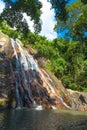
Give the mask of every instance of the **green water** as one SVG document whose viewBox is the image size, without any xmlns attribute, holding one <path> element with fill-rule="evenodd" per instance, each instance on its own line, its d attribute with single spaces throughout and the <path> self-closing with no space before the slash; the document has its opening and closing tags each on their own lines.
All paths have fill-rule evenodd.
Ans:
<svg viewBox="0 0 87 130">
<path fill-rule="evenodd" d="M 13 111 L 8 110 L 4 111 L 0 111 L 0 130 L 87 130 L 87 112 L 83 112 L 67 111 L 50 110 L 41 110 L 41 111 L 30 109 L 19 109 L 17 110 L 11 110 Z M 76 127 L 72 127 L 68 125 L 73 123 L 73 124 L 77 122 L 81 122 L 79 121 L 84 121 L 83 125 L 80 126 L 75 128 Z"/>
</svg>

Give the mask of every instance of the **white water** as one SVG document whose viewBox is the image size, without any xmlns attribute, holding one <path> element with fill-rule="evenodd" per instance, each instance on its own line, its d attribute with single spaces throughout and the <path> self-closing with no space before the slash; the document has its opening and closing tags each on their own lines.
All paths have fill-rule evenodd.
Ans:
<svg viewBox="0 0 87 130">
<path fill-rule="evenodd" d="M 13 71 L 15 78 L 15 85 L 16 95 L 17 103 L 17 107 L 21 107 L 23 106 L 23 102 L 27 101 L 28 103 L 33 105 L 34 108 L 35 106 L 37 110 L 41 110 L 42 108 L 42 98 L 46 98 L 47 94 L 46 96 L 41 89 L 44 90 L 40 87 L 46 88 L 47 92 L 48 90 L 49 96 L 54 95 L 55 95 L 54 97 L 58 98 L 60 100 L 61 104 L 67 107 L 68 109 L 69 107 L 57 93 L 55 87 L 55 86 L 52 80 L 48 74 L 47 72 L 42 69 L 39 69 L 38 65 L 37 63 L 31 55 L 26 51 L 22 49 L 19 42 L 17 41 L 13 41 L 15 40 L 11 39 L 11 46 L 12 50 L 10 49 L 12 52 L 12 56 L 13 62 L 15 65 L 15 67 L 13 67 L 14 73 Z M 38 101 L 38 106 L 36 103 L 32 94 L 31 89 L 32 85 L 34 88 L 32 89 L 36 89 L 38 96 L 37 98 L 39 98 Z M 51 105 L 52 109 L 56 109 L 57 108 L 53 105 Z M 40 80 L 41 80 L 41 82 L 37 81 Z M 42 81 L 42 85 L 41 83 Z"/>
<path fill-rule="evenodd" d="M 35 110 L 43 110 L 42 105 L 37 105 L 39 106 L 36 106 Z"/>
<path fill-rule="evenodd" d="M 16 45 L 15 41 L 12 39 L 11 38 L 11 43 L 14 53 L 15 58 L 16 62 L 15 60 L 16 64 L 15 62 L 16 66 L 14 67 L 16 67 L 16 71 L 14 72 L 15 76 L 15 80 L 16 94 L 16 98 L 18 99 L 16 99 L 18 103 L 17 106 L 18 107 L 22 107 L 22 102 L 21 98 L 19 94 L 19 88 L 20 84 L 19 81 L 20 83 L 19 76 L 18 72 L 19 73 L 20 66 L 17 53 L 15 49 L 15 45 Z"/>
<path fill-rule="evenodd" d="M 54 110 L 58 109 L 56 107 L 52 105 L 52 109 Z"/>
<path fill-rule="evenodd" d="M 45 75 L 44 75 L 44 73 L 43 74 L 41 70 L 39 70 L 39 73 L 40 73 L 41 77 L 44 80 L 44 87 L 46 87 L 47 90 L 48 90 L 48 92 L 51 92 L 55 94 L 55 92 L 51 85 L 47 79 L 51 80 L 48 74 L 45 72 Z M 46 79 L 46 77 L 48 78 Z M 45 75 L 47 75 L 45 76 Z"/>
<path fill-rule="evenodd" d="M 33 70 L 38 71 L 39 69 L 37 64 L 31 54 L 30 56 L 27 51 L 26 53 L 27 55 L 28 66 L 29 70 Z"/>
<path fill-rule="evenodd" d="M 29 83 L 29 79 L 28 70 L 29 70 L 28 66 L 28 62 L 26 57 L 24 53 L 22 48 L 21 47 L 18 42 L 17 42 L 12 39 L 11 38 L 11 43 L 14 53 L 14 54 L 16 61 L 16 68 L 14 69 L 16 69 L 14 73 L 15 73 L 15 77 L 16 81 L 15 79 L 16 89 L 16 95 L 18 103 L 18 107 L 19 105 L 21 108 L 22 104 L 21 106 L 21 99 L 20 101 L 21 98 L 19 94 L 19 87 L 21 87 L 21 81 L 19 80 L 20 76 L 21 73 L 21 79 L 23 84 L 24 84 L 26 95 L 26 99 L 32 101 L 35 106 L 35 102 L 31 96 L 30 87 Z M 17 54 L 16 49 L 16 48 L 20 50 L 17 51 L 19 51 L 19 55 Z"/>
<path fill-rule="evenodd" d="M 45 86 L 48 91 L 50 94 L 50 92 L 55 94 L 57 98 L 61 101 L 62 105 L 63 105 L 67 108 L 72 109 L 63 101 L 62 97 L 58 96 L 57 92 L 56 91 L 53 86 L 55 86 L 53 83 L 52 79 L 50 77 L 47 73 L 46 71 L 45 73 L 46 77 L 44 75 L 40 70 L 41 77 L 43 78 L 44 82 L 44 88 Z M 52 106 L 52 109 L 56 109 L 56 107 L 54 106 Z M 46 79 L 47 76 L 48 80 L 48 82 Z"/>
</svg>

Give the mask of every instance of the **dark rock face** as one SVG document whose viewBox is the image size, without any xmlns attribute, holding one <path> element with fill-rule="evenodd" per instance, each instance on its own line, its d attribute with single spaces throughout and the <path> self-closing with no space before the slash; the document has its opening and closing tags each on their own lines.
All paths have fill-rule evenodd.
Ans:
<svg viewBox="0 0 87 130">
<path fill-rule="evenodd" d="M 74 91 L 70 90 L 67 90 L 67 96 L 69 104 L 70 105 L 72 109 L 76 110 L 80 110 L 85 111 L 83 110 L 87 111 L 87 93 Z"/>
<path fill-rule="evenodd" d="M 43 68 L 39 67 L 36 60 L 30 55 L 28 51 L 26 51 L 22 46 L 21 48 L 20 41 L 18 40 L 14 41 L 13 39 L 10 40 L 9 38 L 0 32 L 2 36 L 1 38 L 0 36 L 0 74 L 4 74 L 2 75 L 0 77 L 0 99 L 5 100 L 6 105 L 5 106 L 10 108 L 23 107 L 30 107 L 28 108 L 34 107 L 41 106 L 45 109 L 53 109 L 51 108 L 66 109 L 85 110 L 87 110 L 87 94 L 84 95 L 81 93 L 76 92 L 67 90 L 63 87 L 61 82 L 58 80 L 56 81 L 53 75 L 49 73 L 45 70 Z"/>
<path fill-rule="evenodd" d="M 69 109 L 70 107 L 64 102 L 62 98 L 57 95 L 55 86 L 52 80 L 46 71 L 41 68 L 38 67 L 37 61 L 34 60 L 32 56 L 28 52 L 23 50 L 20 45 L 19 42 L 20 41 L 14 41 L 12 38 L 9 44 L 11 44 L 10 45 L 9 49 L 7 53 L 8 55 L 12 55 L 10 57 L 10 67 L 11 73 L 10 71 L 11 79 L 11 85 L 12 93 L 16 92 L 14 93 L 15 97 L 14 97 L 16 101 L 16 107 L 25 107 L 23 106 L 30 107 L 36 107 L 37 105 L 41 105 L 43 108 L 48 109 L 52 109 L 53 105 L 54 106 L 57 108 L 65 109 Z M 15 91 L 14 89 L 15 87 Z"/>
</svg>

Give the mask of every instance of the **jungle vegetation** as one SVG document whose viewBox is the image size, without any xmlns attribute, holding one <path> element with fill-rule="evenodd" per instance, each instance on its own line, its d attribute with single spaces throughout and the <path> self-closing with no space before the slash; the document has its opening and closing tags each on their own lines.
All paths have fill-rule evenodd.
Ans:
<svg viewBox="0 0 87 130">
<path fill-rule="evenodd" d="M 33 48 L 37 49 L 39 58 L 40 57 L 44 57 L 46 60 L 46 64 L 42 67 L 46 68 L 52 72 L 57 78 L 61 80 L 66 88 L 69 88 L 75 90 L 82 91 L 86 91 L 87 93 L 87 0 L 76 0 L 70 4 L 70 0 L 61 0 L 63 1 L 57 0 L 49 0 L 50 3 L 51 1 L 52 6 L 55 10 L 55 15 L 57 22 L 57 23 L 54 28 L 57 32 L 58 33 L 63 33 L 64 31 L 64 36 L 60 38 L 56 38 L 52 40 L 47 40 L 47 38 L 38 34 L 40 32 L 41 28 L 41 23 L 40 19 L 42 3 L 37 0 L 18 0 L 14 2 L 15 1 L 9 0 L 3 0 L 6 4 L 4 11 L 0 14 L 0 30 L 11 37 L 15 38 L 19 38 L 24 44 L 24 46 L 29 45 Z M 25 13 L 29 16 L 30 16 L 33 21 L 34 19 L 34 25 L 35 33 L 32 33 L 27 23 L 26 19 L 23 19 L 23 13 Z M 16 28 L 15 30 L 12 28 Z"/>
</svg>

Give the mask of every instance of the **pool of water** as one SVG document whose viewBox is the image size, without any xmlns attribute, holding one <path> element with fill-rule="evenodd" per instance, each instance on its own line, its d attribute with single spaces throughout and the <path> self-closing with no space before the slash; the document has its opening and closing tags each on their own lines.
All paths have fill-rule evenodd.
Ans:
<svg viewBox="0 0 87 130">
<path fill-rule="evenodd" d="M 87 112 L 70 111 L 66 111 L 52 110 L 42 110 L 26 109 L 18 109 L 16 110 L 10 110 L 0 111 L 0 130 L 87 130 Z M 76 125 L 77 123 L 79 126 L 78 128 Z M 82 122 L 82 124 L 80 123 L 78 122 Z"/>
</svg>

